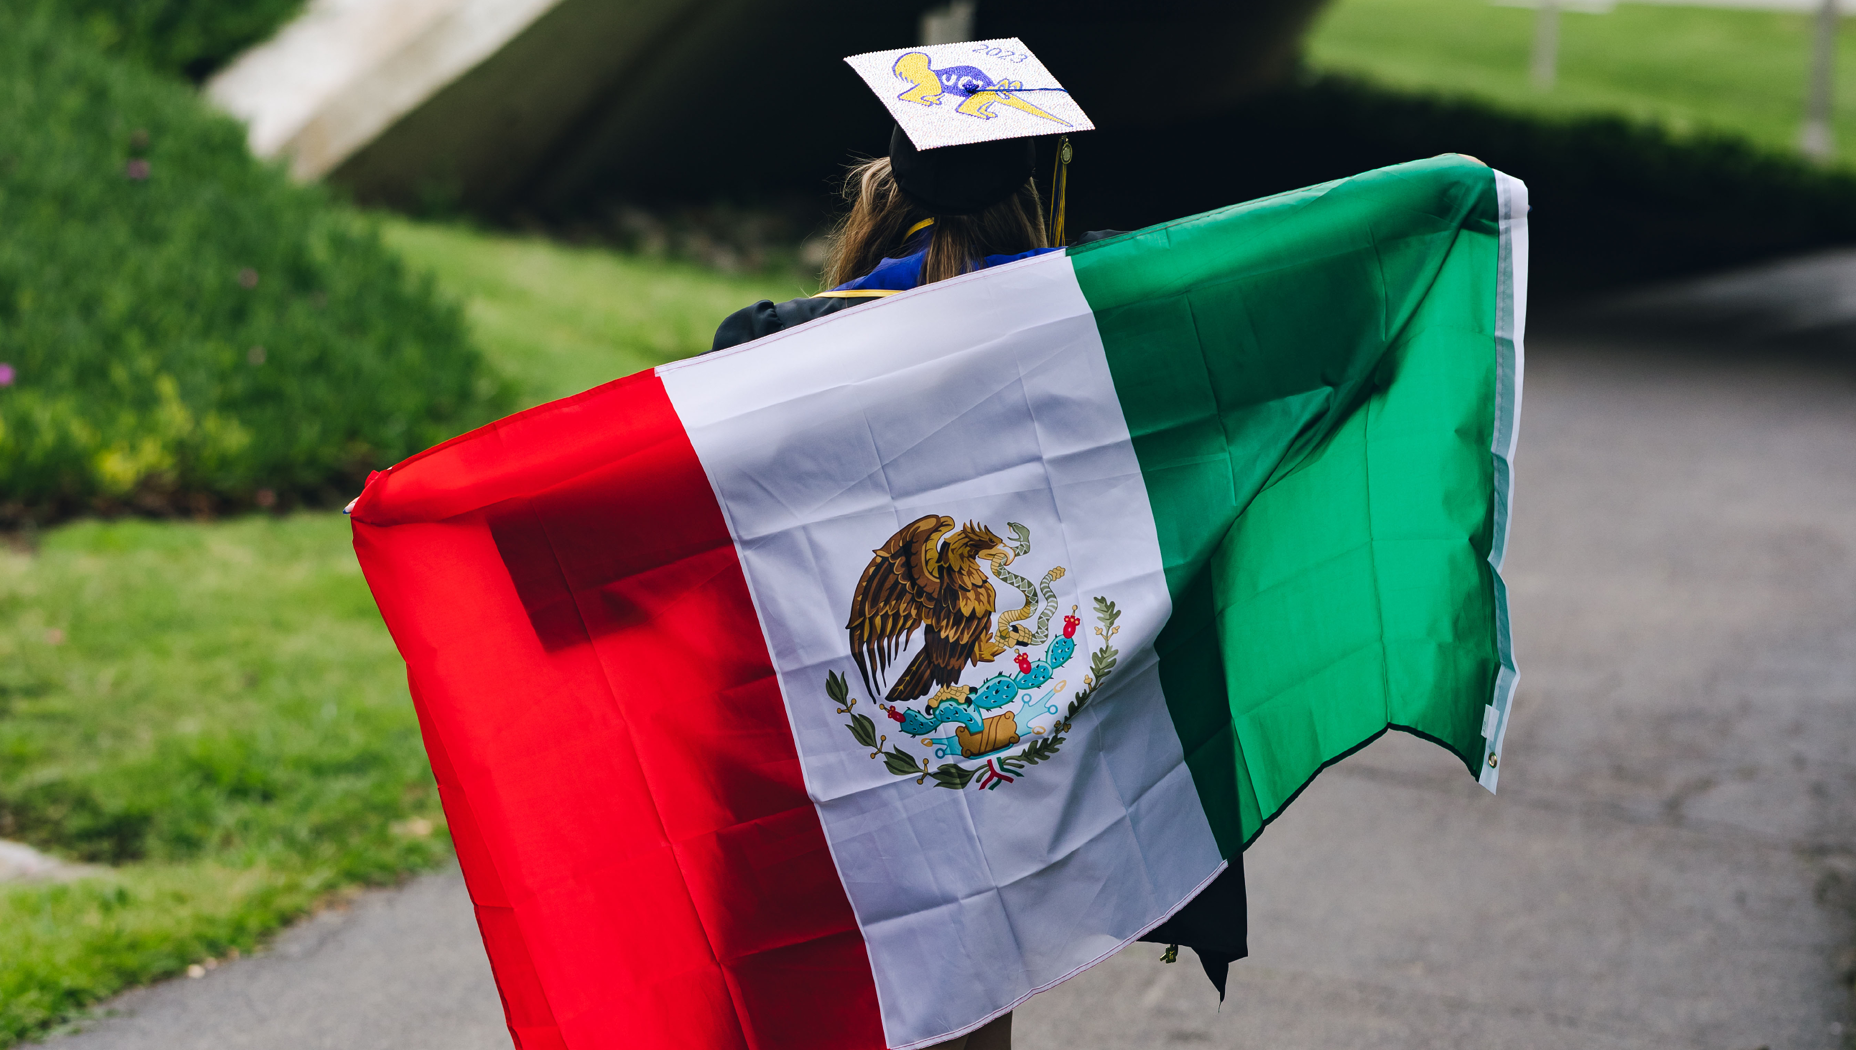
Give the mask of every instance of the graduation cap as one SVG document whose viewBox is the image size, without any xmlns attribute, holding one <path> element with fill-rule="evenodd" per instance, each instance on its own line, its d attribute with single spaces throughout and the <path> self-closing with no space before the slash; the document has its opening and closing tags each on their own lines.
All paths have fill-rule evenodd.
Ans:
<svg viewBox="0 0 1856 1050">
<path fill-rule="evenodd" d="M 1008 198 L 1032 176 L 1035 137 L 1093 129 L 1094 125 L 1045 67 L 1017 38 L 930 45 L 862 54 L 845 59 L 884 104 L 896 121 L 890 144 L 891 169 L 901 189 L 931 214 L 972 215 Z M 1061 199 L 1070 153 L 1067 137 L 1060 143 L 1053 192 L 1052 239 L 1061 241 Z"/>
</svg>

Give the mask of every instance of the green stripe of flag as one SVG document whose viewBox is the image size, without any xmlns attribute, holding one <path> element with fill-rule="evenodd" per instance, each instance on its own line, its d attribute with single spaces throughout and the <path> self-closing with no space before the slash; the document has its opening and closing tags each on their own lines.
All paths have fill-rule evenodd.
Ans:
<svg viewBox="0 0 1856 1050">
<path fill-rule="evenodd" d="M 1482 718 L 1503 659 L 1497 624 L 1506 616 L 1489 556 L 1495 538 L 1493 430 L 1497 413 L 1498 201 L 1491 169 L 1449 156 L 1390 168 L 1072 249 L 1076 277 L 1093 309 L 1153 507 L 1174 612 L 1157 645 L 1168 706 L 1220 848 L 1228 856 L 1244 847 L 1318 771 L 1393 726 L 1435 739 L 1476 769 L 1485 754 Z"/>
</svg>

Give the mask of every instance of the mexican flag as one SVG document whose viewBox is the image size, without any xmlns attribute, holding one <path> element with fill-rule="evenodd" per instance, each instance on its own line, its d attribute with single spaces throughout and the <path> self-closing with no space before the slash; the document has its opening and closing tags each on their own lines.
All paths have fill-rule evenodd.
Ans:
<svg viewBox="0 0 1856 1050">
<path fill-rule="evenodd" d="M 664 366 L 496 422 L 375 475 L 353 509 L 355 548 L 402 654 L 445 809 L 517 1045 L 529 1048 L 911 1048 L 966 1032 L 1112 954 L 1174 913 L 1214 878 L 1321 769 L 1394 727 L 1437 741 L 1493 790 L 1514 678 L 1501 576 L 1520 388 L 1527 257 L 1524 185 L 1462 157 L 1442 157 L 1293 192 L 921 287 L 735 349 Z"/>
</svg>

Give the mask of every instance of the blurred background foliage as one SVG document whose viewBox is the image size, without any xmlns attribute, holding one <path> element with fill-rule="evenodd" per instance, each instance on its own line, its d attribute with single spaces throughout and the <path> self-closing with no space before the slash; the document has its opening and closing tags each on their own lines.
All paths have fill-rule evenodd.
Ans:
<svg viewBox="0 0 1856 1050">
<path fill-rule="evenodd" d="M 580 214 L 478 216 L 539 233 L 364 214 L 249 157 L 240 127 L 208 110 L 191 85 L 301 8 L 300 0 L 0 0 L 0 364 L 0 596 L 0 834 L 94 869 L 78 882 L 0 886 L 0 1047 L 42 1031 L 119 989 L 256 942 L 321 899 L 443 863 L 450 850 L 399 662 L 355 564 L 336 505 L 372 470 L 494 416 L 705 349 L 719 318 L 750 301 L 807 294 L 804 215 L 825 218 L 831 172 L 738 170 L 802 201 L 799 221 L 723 201 L 586 201 Z M 1648 6 L 1563 15 L 1560 84 L 1542 92 L 1525 79 L 1534 13 L 1468 0 L 1338 0 L 1314 27 L 1301 76 L 1211 120 L 1083 136 L 1071 184 L 1071 226 L 1129 228 L 1443 151 L 1472 153 L 1530 183 L 1537 286 L 1584 293 L 1856 239 L 1856 177 L 1796 156 L 1806 48 L 1803 15 Z M 325 509 L 194 522 L 122 517 L 196 515 L 303 504 Z M 1856 100 L 1845 90 L 1839 128 L 1856 144 Z M 111 516 L 39 530 L 38 523 L 89 512 Z"/>
<path fill-rule="evenodd" d="M 1782 157 L 1797 154 L 1815 16 L 1807 12 L 1641 3 L 1560 5 L 1556 81 L 1546 90 L 1530 80 L 1530 55 L 1537 27 L 1536 10 L 1478 0 L 1337 0 L 1322 15 L 1305 42 L 1309 68 L 1370 81 L 1393 91 L 1475 100 L 1522 115 L 1564 118 L 1602 114 L 1660 126 L 1676 137 L 1709 132 L 1733 135 Z M 1856 76 L 1844 75 L 1838 85 L 1833 107 L 1841 164 L 1856 158 Z M 1838 42 L 1837 68 L 1856 71 L 1856 39 L 1845 35 Z"/>
<path fill-rule="evenodd" d="M 113 992 L 235 949 L 248 952 L 266 933 L 348 886 L 385 884 L 445 860 L 450 849 L 398 657 L 350 551 L 347 522 L 337 511 L 306 511 L 217 521 L 83 520 L 43 531 L 15 530 L 0 548 L 0 834 L 100 868 L 73 884 L 0 885 L 0 1047 L 39 1032 Z M 460 301 L 490 364 L 511 381 L 519 405 L 535 404 L 708 347 L 715 318 L 753 299 L 799 293 L 790 275 L 720 275 L 692 265 L 479 230 L 393 220 L 385 224 L 386 240 L 417 266 L 431 266 Z"/>
<path fill-rule="evenodd" d="M 1293 80 L 1210 118 L 1153 127 L 1104 129 L 1081 137 L 1070 185 L 1073 225 L 1131 228 L 1442 152 L 1464 152 L 1525 180 L 1531 197 L 1532 291 L 1545 304 L 1856 242 L 1856 77 L 1842 77 L 1834 108 L 1841 152 L 1830 164 L 1804 158 L 1799 149 L 1814 16 L 1790 11 L 1622 2 L 1601 12 L 1561 3 L 1556 81 L 1545 87 L 1529 78 L 1538 12 L 1485 0 L 1335 0 L 1320 13 L 1305 41 L 1303 66 Z M 1841 39 L 1841 69 L 1856 68 L 1856 42 Z M 1155 156 L 1174 158 L 1160 180 L 1153 173 Z"/>
<path fill-rule="evenodd" d="M 434 275 L 444 290 L 464 303 L 471 328 L 498 371 L 513 382 L 517 403 L 524 407 L 562 398 L 618 377 L 708 350 L 720 318 L 760 298 L 788 299 L 817 291 L 817 282 L 785 269 L 723 273 L 680 258 L 617 252 L 595 244 L 566 244 L 539 236 L 498 233 L 455 224 L 422 223 L 395 219 L 383 223 L 384 240 L 413 266 Z"/>
<path fill-rule="evenodd" d="M 1550 302 L 1856 241 L 1856 174 L 1845 168 L 1822 166 L 1710 126 L 1682 134 L 1661 123 L 1600 112 L 1536 113 L 1500 106 L 1473 96 L 1398 91 L 1353 76 L 1313 73 L 1214 118 L 1183 125 L 1097 131 L 1083 141 L 1070 182 L 1071 213 L 1078 228 L 1133 228 L 1440 152 L 1464 152 L 1525 180 L 1530 198 L 1531 291 Z M 1128 194 L 1158 151 L 1178 152 L 1177 142 L 1189 142 L 1186 158 L 1154 193 Z"/>
<path fill-rule="evenodd" d="M 366 473 L 501 413 L 509 403 L 507 390 L 485 367 L 456 307 L 382 245 L 371 221 L 249 156 L 238 124 L 208 111 L 185 83 L 110 57 L 47 8 L 0 5 L 0 245 L 0 361 L 10 365 L 10 385 L 0 391 L 0 520 L 43 519 L 82 510 L 193 511 L 329 500 L 353 490 Z"/>
<path fill-rule="evenodd" d="M 120 989 L 255 946 L 274 928 L 354 886 L 387 884 L 448 859 L 451 850 L 398 658 L 349 549 L 346 519 L 329 509 L 192 522 L 129 515 L 219 514 L 251 506 L 267 488 L 275 511 L 299 501 L 337 505 L 358 490 L 361 475 L 513 407 L 535 404 L 707 348 L 718 318 L 749 301 L 806 292 L 790 269 L 727 275 L 650 250 L 641 256 L 474 228 L 361 214 L 250 159 L 236 124 L 210 113 L 183 79 L 103 52 L 83 24 L 0 2 L 0 324 L 0 356 L 16 373 L 0 391 L 0 592 L 0 834 L 92 869 L 74 883 L 0 885 L 0 1047 L 38 1034 Z M 42 519 L 86 510 L 113 516 L 38 529 Z"/>
<path fill-rule="evenodd" d="M 304 0 L 57 0 L 62 13 L 80 25 L 91 41 L 110 53 L 142 62 L 156 69 L 201 81 L 247 47 L 262 41 L 304 8 Z M 22 0 L 8 0 L 19 7 Z"/>
</svg>

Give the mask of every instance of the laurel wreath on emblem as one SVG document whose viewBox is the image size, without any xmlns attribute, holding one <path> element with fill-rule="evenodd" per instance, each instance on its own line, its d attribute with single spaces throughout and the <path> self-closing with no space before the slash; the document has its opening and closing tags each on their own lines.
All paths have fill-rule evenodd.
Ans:
<svg viewBox="0 0 1856 1050">
<path fill-rule="evenodd" d="M 882 757 L 889 772 L 898 776 L 914 776 L 918 785 L 932 779 L 937 786 L 956 790 L 966 788 L 977 776 L 983 789 L 994 789 L 1002 783 L 1011 783 L 1025 774 L 1025 767 L 1038 764 L 1057 755 L 1073 727 L 1074 718 L 1115 669 L 1120 653 L 1108 640 L 1120 632 L 1117 622 L 1121 614 L 1114 602 L 1098 596 L 1094 600 L 1097 622 L 1095 634 L 1104 640 L 1102 647 L 1090 652 L 1091 673 L 1084 677 L 1084 686 L 1067 705 L 1062 718 L 1017 753 L 988 759 L 985 767 L 970 768 L 947 762 L 934 768 L 925 756 L 917 766 L 915 758 L 895 745 L 884 751 L 887 735 L 878 735 L 873 718 L 853 710 L 859 701 L 851 696 L 847 679 L 834 671 L 828 671 L 826 688 L 829 699 L 836 705 L 836 712 L 852 716 L 846 727 L 859 744 L 872 749 L 870 759 Z"/>
<path fill-rule="evenodd" d="M 1115 669 L 1120 654 L 1113 642 L 1121 612 L 1112 600 L 1094 597 L 1097 647 L 1091 650 L 1083 687 L 1061 711 L 1051 696 L 1065 684 L 1054 676 L 1075 654 L 1080 621 L 1073 606 L 1055 637 L 1050 626 L 1059 601 L 1051 583 L 1065 574 L 1063 566 L 1053 567 L 1036 586 L 1004 567 L 1031 550 L 1029 529 L 1008 521 L 1014 540 L 1008 544 L 985 527 L 971 523 L 956 530 L 953 518 L 931 514 L 899 530 L 874 556 L 859 583 L 847 626 L 859 672 L 873 697 L 877 681 L 919 627 L 924 643 L 882 700 L 874 702 L 903 734 L 934 750 L 935 760 L 956 752 L 965 760 L 985 760 L 980 767 L 920 758 L 878 731 L 877 719 L 857 711 L 847 675 L 827 672 L 826 693 L 837 713 L 850 715 L 846 730 L 893 774 L 957 791 L 975 783 L 988 790 L 1017 781 L 1031 767 L 1058 755 L 1078 714 Z M 1000 615 L 993 629 L 996 594 L 981 563 L 991 561 L 992 575 L 1024 594 L 1025 607 Z M 992 662 L 1011 652 L 1018 671 L 995 673 L 976 687 L 959 683 L 964 668 Z M 1023 623 L 1041 610 L 1035 631 Z M 1031 648 L 1044 645 L 1043 657 L 1033 660 Z M 911 705 L 926 696 L 925 708 Z"/>
</svg>

